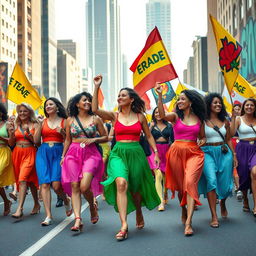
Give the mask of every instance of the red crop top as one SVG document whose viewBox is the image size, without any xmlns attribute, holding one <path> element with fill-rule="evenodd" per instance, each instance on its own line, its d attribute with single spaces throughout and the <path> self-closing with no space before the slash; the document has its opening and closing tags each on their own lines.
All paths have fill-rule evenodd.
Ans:
<svg viewBox="0 0 256 256">
<path fill-rule="evenodd" d="M 47 119 L 45 119 L 43 123 L 41 134 L 42 134 L 42 138 L 43 142 L 55 141 L 58 142 L 63 143 L 64 139 L 61 133 L 57 132 L 56 127 L 55 129 L 51 129 L 48 125 Z M 64 125 L 64 118 L 61 123 L 61 126 L 63 129 Z"/>
<path fill-rule="evenodd" d="M 26 135 L 26 132 L 24 137 L 24 135 L 21 131 L 19 127 L 17 127 L 14 134 L 15 134 L 15 136 L 16 142 L 23 141 L 31 142 Z M 34 126 L 30 131 L 30 132 L 33 136 L 35 132 L 35 130 Z"/>
<path fill-rule="evenodd" d="M 127 125 L 124 125 L 118 121 L 118 115 L 114 126 L 116 141 L 124 140 L 139 141 L 142 128 L 140 121 L 138 120 L 135 124 L 126 126 Z"/>
</svg>

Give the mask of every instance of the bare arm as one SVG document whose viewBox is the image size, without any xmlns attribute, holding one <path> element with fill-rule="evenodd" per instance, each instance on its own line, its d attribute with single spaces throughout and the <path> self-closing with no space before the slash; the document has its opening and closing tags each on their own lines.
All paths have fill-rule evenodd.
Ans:
<svg viewBox="0 0 256 256">
<path fill-rule="evenodd" d="M 100 137 L 93 138 L 95 139 L 95 142 L 99 143 L 103 143 L 108 141 L 108 139 L 107 132 L 101 119 L 97 117 L 96 116 L 95 120 L 98 132 L 99 132 L 100 136 Z"/>
<path fill-rule="evenodd" d="M 72 122 L 72 118 L 70 116 L 67 120 L 66 127 L 66 136 L 65 140 L 64 145 L 62 156 L 61 164 L 62 166 L 63 159 L 65 156 L 71 143 L 72 143 L 72 138 L 70 132 L 70 127 Z"/>
<path fill-rule="evenodd" d="M 103 76 L 99 75 L 94 78 L 94 85 L 95 85 L 92 102 L 92 112 L 96 114 L 102 118 L 104 120 L 111 120 L 111 121 L 115 120 L 115 116 L 114 112 L 110 111 L 106 111 L 101 109 L 99 109 L 98 104 L 98 93 L 100 86 L 102 82 L 102 77 Z"/>
<path fill-rule="evenodd" d="M 198 138 L 199 138 L 198 145 L 199 146 L 201 147 L 202 145 L 203 147 L 206 142 L 205 127 L 203 122 L 202 121 L 200 128 L 200 130 Z"/>
<path fill-rule="evenodd" d="M 240 125 L 241 119 L 240 121 L 240 117 L 237 114 L 237 113 L 233 111 L 232 113 L 230 125 L 230 134 L 232 138 L 235 134 L 237 130 Z"/>
</svg>

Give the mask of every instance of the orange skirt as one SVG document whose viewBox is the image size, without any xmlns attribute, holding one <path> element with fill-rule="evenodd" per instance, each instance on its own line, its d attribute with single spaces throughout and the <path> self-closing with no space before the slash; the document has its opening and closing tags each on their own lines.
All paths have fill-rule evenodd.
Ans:
<svg viewBox="0 0 256 256">
<path fill-rule="evenodd" d="M 175 141 L 171 146 L 168 151 L 166 155 L 167 159 L 166 174 L 166 187 L 172 191 L 172 198 L 176 197 L 175 196 L 175 190 L 182 194 L 182 198 L 180 206 L 185 206 L 187 203 L 187 193 L 195 200 L 195 205 L 201 205 L 199 200 L 198 189 L 198 183 L 200 179 L 202 173 L 204 162 L 204 154 L 196 142 Z"/>
<path fill-rule="evenodd" d="M 38 180 L 35 167 L 36 148 L 32 146 L 31 147 L 23 148 L 21 148 L 16 146 L 13 151 L 12 157 L 13 161 L 14 170 L 16 182 L 17 186 L 18 186 L 20 181 L 25 181 L 29 183 L 34 183 L 37 188 L 38 186 Z"/>
</svg>

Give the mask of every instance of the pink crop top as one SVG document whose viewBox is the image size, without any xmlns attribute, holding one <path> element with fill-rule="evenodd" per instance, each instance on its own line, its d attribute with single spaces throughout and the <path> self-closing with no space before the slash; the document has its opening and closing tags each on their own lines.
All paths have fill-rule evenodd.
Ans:
<svg viewBox="0 0 256 256">
<path fill-rule="evenodd" d="M 118 116 L 114 126 L 116 141 L 124 140 L 139 141 L 142 128 L 140 121 L 138 120 L 135 124 L 131 125 L 128 126 L 124 125 L 118 121 Z"/>
<path fill-rule="evenodd" d="M 199 120 L 198 123 L 194 125 L 187 125 L 183 123 L 182 122 L 180 118 L 179 117 L 174 125 L 173 124 L 174 138 L 176 140 L 187 140 L 196 141 L 199 133 L 200 131 L 200 124 Z"/>
<path fill-rule="evenodd" d="M 47 119 L 45 119 L 43 123 L 41 134 L 42 134 L 42 138 L 43 142 L 55 141 L 58 142 L 63 143 L 64 139 L 62 134 L 58 132 L 57 131 L 55 127 L 55 129 L 51 129 L 48 125 Z M 63 129 L 64 125 L 64 118 L 61 123 L 61 126 Z"/>
</svg>

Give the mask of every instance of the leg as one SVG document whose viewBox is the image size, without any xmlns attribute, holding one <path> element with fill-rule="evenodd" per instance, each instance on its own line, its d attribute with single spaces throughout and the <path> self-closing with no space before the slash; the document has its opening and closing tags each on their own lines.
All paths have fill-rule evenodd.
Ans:
<svg viewBox="0 0 256 256">
<path fill-rule="evenodd" d="M 251 183 L 253 198 L 254 205 L 253 209 L 253 213 L 256 218 L 256 166 L 254 166 L 251 171 Z"/>
<path fill-rule="evenodd" d="M 6 216 L 10 213 L 10 210 L 12 202 L 8 199 L 6 195 L 5 190 L 3 187 L 0 187 L 0 194 L 4 202 L 4 211 L 3 215 Z"/>
<path fill-rule="evenodd" d="M 207 197 L 211 213 L 212 217 L 212 219 L 210 225 L 211 227 L 215 228 L 219 227 L 218 219 L 216 211 L 216 198 L 217 200 L 216 192 L 217 191 L 213 190 L 207 193 Z"/>
<path fill-rule="evenodd" d="M 75 228 L 79 229 L 82 223 L 81 222 L 81 197 L 80 186 L 79 182 L 73 182 L 71 183 L 72 191 L 72 196 L 71 194 L 72 201 L 72 205 L 75 217 L 75 223 L 73 227 L 70 229 Z"/>
<path fill-rule="evenodd" d="M 246 194 L 248 194 L 248 190 L 242 190 L 243 196 L 243 211 L 245 212 L 249 212 L 250 210 L 248 199 L 248 195 Z"/>
<path fill-rule="evenodd" d="M 222 218 L 227 218 L 228 214 L 228 210 L 227 212 L 225 201 L 226 203 L 226 197 L 225 199 L 221 199 L 220 202 L 221 214 Z"/>
<path fill-rule="evenodd" d="M 157 193 L 161 201 L 161 203 L 158 208 L 159 211 L 163 211 L 164 210 L 163 193 L 163 188 L 162 184 L 163 180 L 163 176 L 161 171 L 160 169 L 156 169 L 154 170 L 155 176 L 155 185 Z"/>
<path fill-rule="evenodd" d="M 19 186 L 19 194 L 18 207 L 15 213 L 11 215 L 13 216 L 11 217 L 18 218 L 22 217 L 23 213 L 23 206 L 25 201 L 27 189 L 27 185 L 26 181 L 20 181 Z"/>
<path fill-rule="evenodd" d="M 185 224 L 187 219 L 187 210 L 186 206 L 182 206 L 181 209 L 182 207 L 182 211 L 181 218 L 182 224 Z M 182 192 L 178 192 L 179 203 L 180 202 L 181 202 L 183 197 L 183 193 Z"/>
<path fill-rule="evenodd" d="M 187 192 L 187 217 L 185 225 L 185 229 L 184 233 L 186 236 L 190 236 L 193 235 L 193 230 L 191 225 L 192 221 L 193 212 L 194 212 L 195 201 Z"/>
<path fill-rule="evenodd" d="M 13 185 L 13 191 L 9 193 L 9 196 L 15 201 L 17 201 L 17 186 L 15 182 Z"/>
<path fill-rule="evenodd" d="M 132 194 L 135 206 L 136 206 L 136 226 L 139 230 L 140 229 L 144 228 L 144 220 L 141 207 L 141 201 L 142 199 L 140 194 L 139 193 L 136 193 Z"/>
<path fill-rule="evenodd" d="M 34 215 L 40 212 L 40 207 L 41 207 L 39 203 L 38 196 L 38 192 L 37 188 L 34 183 L 29 183 L 29 185 L 33 199 L 34 199 L 34 206 L 32 212 L 31 210 L 31 215 Z"/>
<path fill-rule="evenodd" d="M 43 184 L 39 187 L 41 187 L 41 195 L 43 200 L 46 216 L 46 217 L 51 218 L 52 218 L 51 211 L 51 197 L 50 184 Z"/>
</svg>

